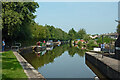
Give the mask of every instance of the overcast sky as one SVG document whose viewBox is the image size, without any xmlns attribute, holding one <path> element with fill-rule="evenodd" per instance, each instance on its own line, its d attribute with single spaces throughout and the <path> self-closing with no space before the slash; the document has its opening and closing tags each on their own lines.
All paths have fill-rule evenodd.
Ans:
<svg viewBox="0 0 120 80">
<path fill-rule="evenodd" d="M 67 32 L 72 28 L 73 28 L 77 31 L 82 28 L 86 29 L 86 32 L 89 34 L 100 34 L 104 33 L 115 32 L 116 30 L 117 22 L 114 21 L 118 19 L 118 2 L 38 2 L 40 7 L 38 8 L 36 13 L 35 13 L 37 16 L 35 20 L 35 21 L 41 25 L 46 25 L 44 24 L 53 25 L 55 27 L 61 28 L 63 30 Z"/>
</svg>

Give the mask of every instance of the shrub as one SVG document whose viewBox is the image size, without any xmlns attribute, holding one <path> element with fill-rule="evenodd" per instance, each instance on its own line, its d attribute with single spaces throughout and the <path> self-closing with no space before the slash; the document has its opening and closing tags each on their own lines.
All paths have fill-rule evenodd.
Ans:
<svg viewBox="0 0 120 80">
<path fill-rule="evenodd" d="M 88 40 L 87 47 L 89 49 L 93 49 L 94 47 L 98 47 L 100 45 L 96 44 L 95 44 L 94 40 L 90 40 L 89 42 Z"/>
</svg>

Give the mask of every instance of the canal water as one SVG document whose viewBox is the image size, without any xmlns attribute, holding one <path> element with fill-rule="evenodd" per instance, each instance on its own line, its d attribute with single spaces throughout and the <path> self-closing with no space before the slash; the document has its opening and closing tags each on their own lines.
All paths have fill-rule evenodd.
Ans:
<svg viewBox="0 0 120 80">
<path fill-rule="evenodd" d="M 53 47 L 50 49 L 45 50 L 38 53 L 37 52 L 29 53 L 22 54 L 23 57 L 36 69 L 46 78 L 94 78 L 96 75 L 92 71 L 85 63 L 85 50 L 81 50 L 76 47 L 72 47 L 68 44 L 63 45 L 54 47 Z"/>
</svg>

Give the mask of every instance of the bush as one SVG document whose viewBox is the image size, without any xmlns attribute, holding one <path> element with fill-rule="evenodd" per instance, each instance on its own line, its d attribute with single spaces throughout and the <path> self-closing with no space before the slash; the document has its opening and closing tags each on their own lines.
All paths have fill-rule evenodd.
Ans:
<svg viewBox="0 0 120 80">
<path fill-rule="evenodd" d="M 95 44 L 94 40 L 90 40 L 89 42 L 88 40 L 87 47 L 89 49 L 93 49 L 94 47 L 98 47 L 100 45 L 96 44 Z"/>
</svg>

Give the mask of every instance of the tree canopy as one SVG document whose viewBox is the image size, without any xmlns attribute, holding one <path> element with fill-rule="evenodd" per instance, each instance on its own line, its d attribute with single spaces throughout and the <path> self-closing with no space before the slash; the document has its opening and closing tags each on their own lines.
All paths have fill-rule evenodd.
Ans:
<svg viewBox="0 0 120 80">
<path fill-rule="evenodd" d="M 7 39 L 7 38 L 18 39 L 22 39 L 20 38 L 24 39 L 27 38 L 31 36 L 30 33 L 30 27 L 29 29 L 31 22 L 34 22 L 33 18 L 34 19 L 36 17 L 33 13 L 37 10 L 35 9 L 39 7 L 38 3 L 34 2 L 2 2 L 2 16 L 3 24 L 2 22 L 3 30 L 2 28 L 3 37 Z"/>
<path fill-rule="evenodd" d="M 70 39 L 72 39 L 72 40 L 76 38 L 76 33 L 77 33 L 73 28 L 69 30 L 68 34 Z"/>
<path fill-rule="evenodd" d="M 77 38 L 82 39 L 83 39 L 86 34 L 86 33 L 85 29 L 80 29 L 77 34 Z"/>
<path fill-rule="evenodd" d="M 40 40 L 52 40 L 50 39 L 55 40 L 68 40 L 68 34 L 61 29 L 59 28 L 55 28 L 54 26 L 46 25 L 44 26 L 36 24 L 34 25 L 32 26 L 34 26 L 32 30 L 34 31 L 32 32 L 35 39 L 36 38 Z"/>
<path fill-rule="evenodd" d="M 36 15 L 34 13 L 36 12 L 36 8 L 40 7 L 39 6 L 37 2 L 2 2 L 2 22 L 3 20 L 2 27 L 3 25 L 2 30 L 2 37 L 11 42 L 15 41 L 34 40 L 32 41 L 37 40 L 56 40 L 54 41 L 59 40 L 67 40 L 71 39 L 72 40 L 79 39 L 83 39 L 83 38 L 87 40 L 88 40 L 88 35 L 87 37 L 86 33 L 85 29 L 81 29 L 77 32 L 73 29 L 75 28 L 70 29 L 68 33 L 59 28 L 54 28 L 56 27 L 48 25 L 46 24 L 45 26 L 37 24 L 34 20 L 36 17 Z"/>
<path fill-rule="evenodd" d="M 101 37 L 97 39 L 97 43 L 101 43 L 99 44 L 103 43 L 104 42 L 105 43 L 109 43 L 113 40 L 115 40 L 107 36 L 104 36 L 103 38 L 103 42 L 102 41 L 102 36 L 99 36 Z"/>
</svg>

